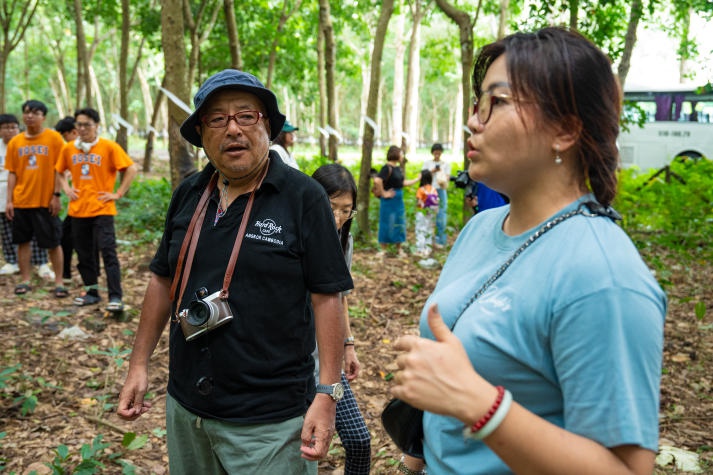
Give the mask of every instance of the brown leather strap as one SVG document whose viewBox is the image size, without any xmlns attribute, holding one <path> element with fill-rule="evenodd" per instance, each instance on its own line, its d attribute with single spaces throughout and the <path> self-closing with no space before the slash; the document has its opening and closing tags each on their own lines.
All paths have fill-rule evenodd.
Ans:
<svg viewBox="0 0 713 475">
<path fill-rule="evenodd" d="M 180 276 L 181 283 L 180 290 L 176 306 L 176 311 L 182 300 L 190 272 L 202 226 L 207 209 L 207 202 L 217 183 L 218 172 L 215 172 L 202 196 L 195 211 L 180 250 L 176 269 L 171 288 L 170 299 L 174 301 L 177 284 Z M 229 295 L 228 288 L 233 276 L 235 266 L 244 236 L 257 189 L 259 189 L 267 173 L 269 166 L 269 159 L 255 188 L 251 192 L 240 225 L 226 270 L 220 296 L 221 299 L 227 299 Z M 186 257 L 186 248 L 188 253 Z"/>
<path fill-rule="evenodd" d="M 193 215 L 183 241 L 179 254 L 177 262 L 177 266 L 174 274 L 170 291 L 170 300 L 173 301 L 175 300 L 177 286 L 182 274 L 183 267 L 185 260 L 185 256 L 193 237 L 196 223 L 200 222 L 197 233 L 199 234 L 202 223 L 207 207 L 207 202 L 216 186 L 218 175 L 217 170 L 212 176 L 198 203 L 195 211 Z M 189 274 L 192 262 L 192 256 L 190 256 L 184 276 Z M 182 291 L 178 301 L 180 302 L 182 298 Z"/>
<path fill-rule="evenodd" d="M 269 166 L 269 161 L 268 161 L 256 186 L 251 193 L 243 215 L 239 229 L 225 274 L 223 283 L 223 287 L 221 290 L 220 298 L 227 299 L 229 295 L 228 287 L 232 278 L 234 269 L 241 246 L 244 236 L 252 207 L 254 202 L 255 192 L 261 185 L 267 173 Z"/>
</svg>

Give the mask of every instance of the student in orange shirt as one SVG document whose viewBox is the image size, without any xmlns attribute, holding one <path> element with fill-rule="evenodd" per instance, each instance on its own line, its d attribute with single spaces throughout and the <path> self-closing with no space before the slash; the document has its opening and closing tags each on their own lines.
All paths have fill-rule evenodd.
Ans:
<svg viewBox="0 0 713 475">
<path fill-rule="evenodd" d="M 63 257 L 60 245 L 61 235 L 61 224 L 57 215 L 61 209 L 59 185 L 54 168 L 64 142 L 60 134 L 55 131 L 44 127 L 47 110 L 46 104 L 36 100 L 30 100 L 23 103 L 22 110 L 26 131 L 15 136 L 7 145 L 5 169 L 9 171 L 6 216 L 13 224 L 12 234 L 14 243 L 18 245 L 18 259 L 21 281 L 15 288 L 16 295 L 26 294 L 30 290 L 31 256 L 30 240 L 35 236 L 40 248 L 48 249 L 49 257 L 56 274 L 54 296 L 60 298 L 65 297 L 69 294 L 62 284 L 62 277 L 59 271 L 63 265 Z"/>
<path fill-rule="evenodd" d="M 78 268 L 87 292 L 73 300 L 76 305 L 81 306 L 99 303 L 98 282 L 99 264 L 96 258 L 97 252 L 101 253 L 107 280 L 109 302 L 106 309 L 110 311 L 123 311 L 120 267 L 117 255 L 114 222 L 116 211 L 115 201 L 125 196 L 138 169 L 123 149 L 115 142 L 99 137 L 98 130 L 100 119 L 97 110 L 85 108 L 75 112 L 75 125 L 80 135 L 76 140 L 65 145 L 57 162 L 56 169 L 63 189 L 70 199 L 68 215 L 72 217 L 72 228 L 73 242 L 78 258 Z M 119 187 L 114 191 L 118 171 L 124 173 Z M 71 188 L 64 176 L 66 170 L 70 171 L 72 179 Z"/>
</svg>

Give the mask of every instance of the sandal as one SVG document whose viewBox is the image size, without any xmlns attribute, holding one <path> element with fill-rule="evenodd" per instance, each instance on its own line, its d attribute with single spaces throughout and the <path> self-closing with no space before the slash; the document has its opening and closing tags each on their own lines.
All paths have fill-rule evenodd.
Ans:
<svg viewBox="0 0 713 475">
<path fill-rule="evenodd" d="M 16 286 L 14 292 L 17 295 L 22 295 L 26 294 L 32 290 L 30 285 L 27 283 L 25 283 L 24 282 L 17 285 Z"/>
<path fill-rule="evenodd" d="M 57 286 L 54 290 L 54 294 L 55 298 L 65 298 L 69 296 L 69 292 L 68 291 L 65 287 L 61 286 Z"/>
<path fill-rule="evenodd" d="M 97 304 L 101 300 L 99 296 L 87 293 L 86 293 L 74 299 L 73 304 L 79 306 L 84 306 Z"/>
<path fill-rule="evenodd" d="M 121 300 L 116 299 L 112 299 L 107 305 L 105 308 L 106 311 L 113 312 L 120 312 L 124 310 L 124 306 Z"/>
</svg>

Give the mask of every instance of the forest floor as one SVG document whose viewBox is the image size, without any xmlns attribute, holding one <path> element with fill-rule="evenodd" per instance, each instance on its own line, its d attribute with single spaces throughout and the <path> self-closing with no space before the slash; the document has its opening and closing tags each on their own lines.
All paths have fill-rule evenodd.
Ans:
<svg viewBox="0 0 713 475">
<path fill-rule="evenodd" d="M 104 315 L 101 306 L 78 308 L 71 304 L 80 289 L 76 281 L 70 299 L 58 300 L 51 295 L 52 285 L 35 280 L 33 291 L 22 298 L 13 295 L 15 277 L 0 277 L 0 304 L 5 308 L 0 324 L 0 472 L 23 474 L 52 472 L 45 464 L 54 463 L 71 474 L 83 458 L 85 465 L 104 464 L 96 473 L 123 473 L 116 461 L 123 459 L 135 467 L 135 473 L 167 474 L 164 410 L 168 352 L 167 334 L 161 339 L 151 361 L 150 387 L 154 408 L 133 424 L 119 419 L 115 413 L 117 397 L 123 380 L 148 276 L 149 253 L 123 248 L 121 252 L 127 312 L 121 321 Z M 713 309 L 713 296 L 711 290 L 713 263 L 691 258 L 684 263 L 663 249 L 649 249 L 643 256 L 659 261 L 658 268 L 668 269 L 662 277 L 669 297 L 669 310 L 666 323 L 660 423 L 661 443 L 699 453 L 704 472 L 713 474 L 713 314 L 696 317 L 695 304 L 701 300 L 707 309 Z M 357 250 L 353 270 L 356 289 L 350 297 L 352 325 L 363 370 L 352 386 L 372 435 L 372 474 L 396 473 L 394 464 L 400 455 L 383 430 L 378 416 L 389 397 L 390 375 L 396 368 L 392 342 L 400 335 L 417 332 L 417 323 L 422 305 L 435 284 L 439 269 L 425 270 L 416 266 L 417 258 L 378 258 L 373 250 Z M 342 474 L 343 451 L 336 437 L 328 457 L 320 463 L 320 474 Z M 60 330 L 76 325 L 88 336 L 85 340 L 60 339 Z M 672 468 L 658 468 L 656 474 L 684 473 Z M 446 251 L 439 251 L 435 258 L 443 263 Z"/>
</svg>

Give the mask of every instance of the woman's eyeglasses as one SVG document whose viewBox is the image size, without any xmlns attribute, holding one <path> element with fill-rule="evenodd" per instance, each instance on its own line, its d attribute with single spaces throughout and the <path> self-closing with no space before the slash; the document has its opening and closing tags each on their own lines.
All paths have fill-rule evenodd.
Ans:
<svg viewBox="0 0 713 475">
<path fill-rule="evenodd" d="M 332 208 L 333 213 L 335 217 L 340 218 L 347 220 L 351 219 L 357 214 L 357 210 L 353 209 L 348 210 L 346 209 L 336 209 Z"/>
<path fill-rule="evenodd" d="M 494 92 L 490 90 L 483 92 L 480 97 L 474 99 L 474 108 L 473 113 L 477 116 L 480 123 L 485 125 L 489 120 L 492 113 L 493 106 L 509 100 L 513 100 L 513 96 L 507 93 L 501 92 Z"/>
<path fill-rule="evenodd" d="M 209 128 L 223 128 L 227 127 L 231 119 L 234 119 L 237 124 L 244 127 L 255 125 L 264 115 L 260 112 L 256 110 L 244 110 L 232 115 L 220 113 L 211 113 L 201 117 L 201 121 Z"/>
</svg>

